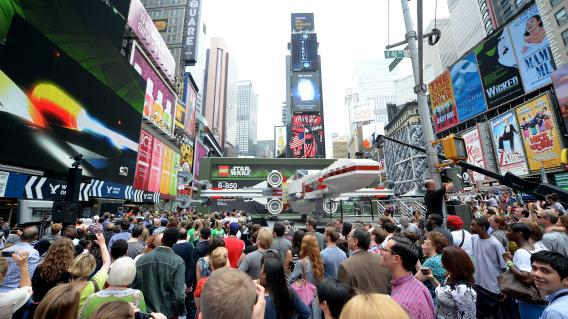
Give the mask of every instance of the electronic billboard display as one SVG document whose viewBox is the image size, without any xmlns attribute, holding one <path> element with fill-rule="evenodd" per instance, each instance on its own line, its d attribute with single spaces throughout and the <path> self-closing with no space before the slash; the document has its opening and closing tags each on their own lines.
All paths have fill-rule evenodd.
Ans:
<svg viewBox="0 0 568 319">
<path fill-rule="evenodd" d="M 300 73 L 292 73 L 292 88 L 291 92 L 292 96 L 292 112 L 320 112 L 321 110 L 320 74 L 317 72 L 302 72 Z"/>
<path fill-rule="evenodd" d="M 68 169 L 74 161 L 73 157 L 80 154 L 84 157 L 82 164 L 84 175 L 98 179 L 124 184 L 132 184 L 134 178 L 140 134 L 141 114 L 103 84 L 46 37 L 16 14 L 12 20 L 6 43 L 0 54 L 0 106 L 0 136 L 5 137 L 3 145 L 6 150 L 18 150 L 2 152 L 0 161 L 48 171 L 66 177 Z M 143 95 L 138 96 L 138 103 L 143 104 Z M 33 42 L 33 51 L 29 46 Z"/>
<path fill-rule="evenodd" d="M 315 32 L 314 17 L 314 13 L 291 13 L 291 32 Z"/>
<path fill-rule="evenodd" d="M 293 33 L 291 36 L 291 67 L 293 71 L 317 71 L 319 67 L 318 45 L 316 33 Z"/>
</svg>

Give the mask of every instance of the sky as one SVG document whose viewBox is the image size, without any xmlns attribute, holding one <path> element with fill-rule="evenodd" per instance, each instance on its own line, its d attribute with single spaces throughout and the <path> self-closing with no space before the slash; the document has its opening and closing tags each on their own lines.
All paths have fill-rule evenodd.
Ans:
<svg viewBox="0 0 568 319">
<path fill-rule="evenodd" d="M 353 65 L 357 60 L 383 58 L 386 44 L 404 40 L 405 29 L 400 0 L 204 0 L 205 6 L 204 20 L 209 38 L 218 36 L 224 38 L 227 44 L 227 50 L 237 64 L 239 80 L 251 80 L 258 97 L 258 140 L 273 139 L 274 126 L 281 125 L 281 103 L 286 100 L 285 57 L 289 52 L 286 45 L 290 40 L 292 12 L 313 12 L 321 59 L 321 66 L 326 137 L 328 154 L 331 148 L 331 134 L 348 135 L 348 114 L 344 102 L 346 88 L 351 87 Z M 446 0 L 424 0 L 424 27 L 433 20 L 437 1 L 437 17 L 449 17 Z M 402 77 L 411 73 L 410 59 L 399 64 L 396 71 Z M 416 0 L 409 1 L 415 28 L 416 26 Z"/>
</svg>

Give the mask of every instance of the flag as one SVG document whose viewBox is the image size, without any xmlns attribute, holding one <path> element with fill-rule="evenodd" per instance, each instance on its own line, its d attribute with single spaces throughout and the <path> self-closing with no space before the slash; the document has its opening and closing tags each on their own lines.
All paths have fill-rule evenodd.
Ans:
<svg viewBox="0 0 568 319">
<path fill-rule="evenodd" d="M 302 146 L 304 142 L 304 134 L 303 132 L 296 135 L 294 135 L 289 145 L 291 149 L 294 149 Z"/>
</svg>

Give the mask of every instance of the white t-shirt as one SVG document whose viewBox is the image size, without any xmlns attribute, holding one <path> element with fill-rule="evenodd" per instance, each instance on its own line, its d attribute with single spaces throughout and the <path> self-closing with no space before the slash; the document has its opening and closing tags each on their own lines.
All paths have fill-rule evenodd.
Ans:
<svg viewBox="0 0 568 319">
<path fill-rule="evenodd" d="M 476 284 L 494 293 L 500 293 L 500 289 L 498 283 L 498 278 L 507 267 L 505 262 L 502 256 L 505 251 L 503 246 L 495 237 L 491 236 L 487 239 L 480 239 L 478 235 L 472 235 L 471 239 L 472 243 L 473 258 L 475 269 L 474 276 Z"/>
<path fill-rule="evenodd" d="M 518 249 L 515 253 L 513 257 L 513 263 L 519 270 L 527 272 L 531 272 L 532 268 L 530 259 L 532 254 L 542 250 L 535 247 L 535 250 L 529 252 L 528 250 L 521 248 Z"/>
<path fill-rule="evenodd" d="M 466 230 L 461 229 L 463 230 L 452 231 L 451 234 L 452 232 L 453 241 L 454 245 L 460 247 L 460 243 L 462 243 L 462 233 L 464 234 L 465 238 L 461 247 L 470 257 L 473 256 L 472 245 L 471 239 L 472 235 Z"/>
<path fill-rule="evenodd" d="M 10 315 L 14 312 L 20 308 L 28 301 L 32 294 L 32 287 L 28 286 L 25 287 L 17 288 L 6 293 L 0 293 L 0 307 L 3 310 L 9 310 L 5 308 L 11 306 L 9 305 L 13 305 L 12 312 Z"/>
</svg>

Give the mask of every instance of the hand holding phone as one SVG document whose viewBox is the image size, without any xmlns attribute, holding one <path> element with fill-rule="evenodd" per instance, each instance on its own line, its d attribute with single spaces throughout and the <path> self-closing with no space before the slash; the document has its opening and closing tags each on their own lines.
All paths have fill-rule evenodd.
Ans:
<svg viewBox="0 0 568 319">
<path fill-rule="evenodd" d="M 430 268 L 428 267 L 422 267 L 420 270 L 423 275 L 427 276 L 432 274 L 432 272 Z"/>
</svg>

